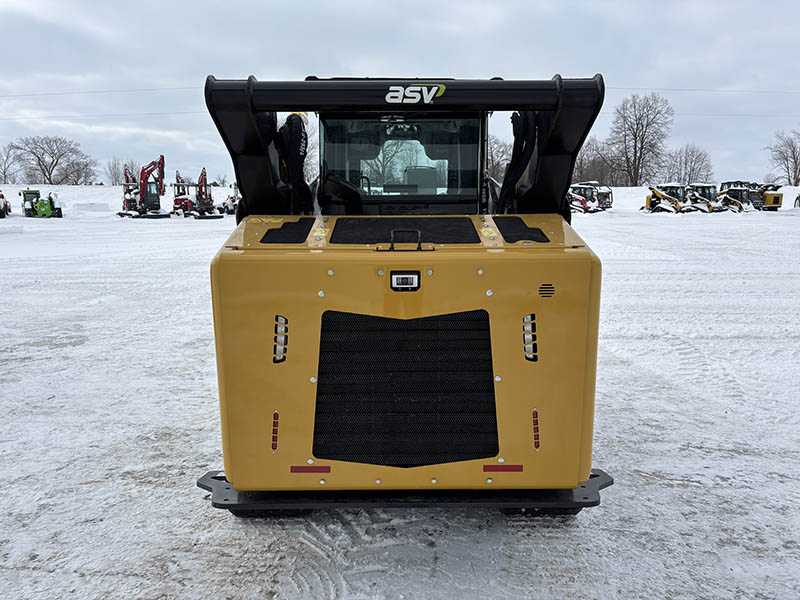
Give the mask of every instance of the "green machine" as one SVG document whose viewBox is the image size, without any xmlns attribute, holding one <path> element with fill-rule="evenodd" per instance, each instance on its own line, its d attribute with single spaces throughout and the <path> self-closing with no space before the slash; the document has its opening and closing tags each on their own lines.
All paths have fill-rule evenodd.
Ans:
<svg viewBox="0 0 800 600">
<path fill-rule="evenodd" d="M 18 193 L 22 198 L 22 209 L 25 217 L 54 217 L 59 218 L 63 217 L 62 209 L 59 201 L 57 192 L 52 192 L 48 194 L 47 198 L 42 198 L 39 190 L 26 189 Z"/>
</svg>

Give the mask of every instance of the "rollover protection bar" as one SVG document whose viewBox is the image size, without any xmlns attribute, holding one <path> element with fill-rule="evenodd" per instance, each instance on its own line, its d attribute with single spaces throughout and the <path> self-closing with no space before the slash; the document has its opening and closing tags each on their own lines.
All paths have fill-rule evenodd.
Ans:
<svg viewBox="0 0 800 600">
<path fill-rule="evenodd" d="M 278 155 L 275 143 L 276 113 L 294 111 L 403 113 L 520 111 L 519 124 L 515 124 L 516 162 L 506 178 L 499 212 L 534 213 L 559 213 L 569 221 L 569 210 L 565 199 L 576 157 L 602 106 L 604 94 L 604 79 L 598 74 L 591 78 L 566 79 L 558 75 L 549 80 L 501 80 L 340 78 L 322 79 L 314 77 L 292 82 L 260 82 L 252 76 L 245 80 L 218 80 L 211 75 L 206 80 L 205 99 L 209 112 L 231 156 L 242 197 L 255 214 L 282 214 L 285 203 L 277 189 L 281 186 Z"/>
</svg>

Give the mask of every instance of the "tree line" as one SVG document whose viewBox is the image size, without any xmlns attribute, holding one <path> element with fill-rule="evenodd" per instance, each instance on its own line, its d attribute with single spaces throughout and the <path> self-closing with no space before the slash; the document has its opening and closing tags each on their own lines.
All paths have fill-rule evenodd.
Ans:
<svg viewBox="0 0 800 600">
<path fill-rule="evenodd" d="M 645 95 L 634 94 L 626 98 L 615 108 L 611 129 L 606 140 L 589 137 L 578 154 L 573 174 L 573 181 L 597 181 L 614 186 L 639 186 L 664 181 L 672 181 L 684 184 L 713 181 L 714 175 L 710 154 L 700 146 L 691 143 L 672 149 L 668 145 L 674 119 L 674 111 L 667 99 L 656 93 Z M 773 142 L 763 149 L 769 152 L 770 165 L 773 171 L 765 175 L 765 182 L 800 186 L 800 129 L 789 132 L 777 131 Z M 490 134 L 487 149 L 487 174 L 501 181 L 506 167 L 511 158 L 511 144 Z"/>
<path fill-rule="evenodd" d="M 712 181 L 714 176 L 710 155 L 706 150 L 694 144 L 687 144 L 673 150 L 668 147 L 675 112 L 665 98 L 656 93 L 645 95 L 635 94 L 626 98 L 615 108 L 611 129 L 605 141 L 590 136 L 578 154 L 573 175 L 574 182 L 596 180 L 612 186 L 638 186 L 659 181 L 675 181 L 681 183 Z M 0 148 L 0 184 L 24 182 L 30 184 L 73 185 L 92 184 L 99 168 L 99 162 L 83 152 L 78 142 L 59 136 L 21 137 Z M 765 182 L 800 186 L 800 128 L 789 132 L 777 130 L 774 140 L 764 150 L 768 151 L 772 171 L 764 176 Z M 487 146 L 487 174 L 501 182 L 512 153 L 512 144 L 490 134 Z M 394 162 L 403 151 L 408 151 L 404 144 L 397 143 L 384 150 L 381 155 L 366 165 L 373 185 L 380 185 L 390 178 Z M 123 182 L 125 164 L 137 177 L 141 166 L 136 160 L 111 157 L 102 168 L 107 182 L 116 186 Z M 319 150 L 315 127 L 309 129 L 308 156 L 313 158 Z M 306 176 L 310 179 L 317 175 L 316 161 L 306 160 Z M 218 176 L 214 183 L 225 186 L 228 177 Z"/>
<path fill-rule="evenodd" d="M 82 151 L 78 142 L 59 136 L 33 136 L 21 137 L 0 148 L 0 184 L 23 182 L 31 184 L 73 185 L 92 184 L 99 164 L 96 160 Z"/>
</svg>

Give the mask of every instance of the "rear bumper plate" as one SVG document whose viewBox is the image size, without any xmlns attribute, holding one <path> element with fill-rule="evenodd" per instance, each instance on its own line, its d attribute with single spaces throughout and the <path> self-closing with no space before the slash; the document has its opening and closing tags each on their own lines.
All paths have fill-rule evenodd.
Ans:
<svg viewBox="0 0 800 600">
<path fill-rule="evenodd" d="M 256 511 L 349 508 L 388 508 L 433 507 L 517 509 L 577 509 L 600 505 L 600 490 L 613 484 L 613 478 L 600 469 L 592 469 L 590 479 L 576 488 L 560 490 L 440 490 L 348 491 L 290 492 L 237 492 L 227 480 L 223 471 L 209 471 L 197 481 L 198 487 L 211 492 L 211 502 L 213 507 L 239 511 Z"/>
</svg>

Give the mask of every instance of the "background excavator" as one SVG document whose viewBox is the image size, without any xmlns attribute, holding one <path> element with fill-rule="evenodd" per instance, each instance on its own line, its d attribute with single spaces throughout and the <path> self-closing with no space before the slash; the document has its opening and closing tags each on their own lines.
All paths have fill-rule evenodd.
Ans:
<svg viewBox="0 0 800 600">
<path fill-rule="evenodd" d="M 124 171 L 123 196 L 122 211 L 118 212 L 118 216 L 136 218 L 168 218 L 169 214 L 161 211 L 160 196 L 164 194 L 164 156 L 160 155 L 158 159 L 142 167 L 138 182 L 126 164 Z M 151 182 L 150 177 L 155 175 L 155 180 Z"/>
<path fill-rule="evenodd" d="M 217 219 L 222 218 L 224 214 L 218 214 L 214 206 L 212 196 L 208 188 L 206 169 L 202 168 L 197 183 L 190 183 L 184 180 L 178 171 L 176 171 L 176 182 L 172 184 L 174 194 L 173 209 L 170 214 L 173 215 L 187 217 L 191 216 L 199 220 Z"/>
</svg>

